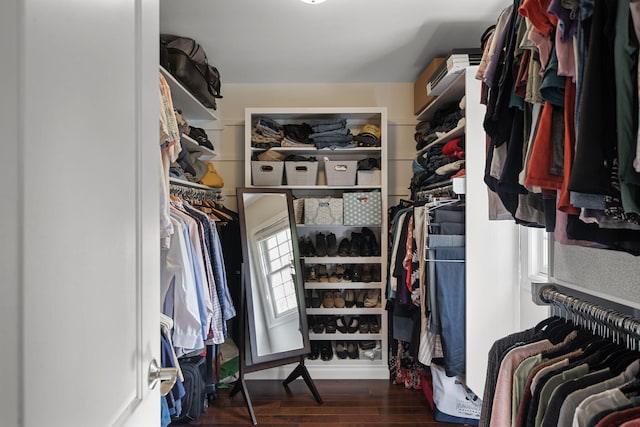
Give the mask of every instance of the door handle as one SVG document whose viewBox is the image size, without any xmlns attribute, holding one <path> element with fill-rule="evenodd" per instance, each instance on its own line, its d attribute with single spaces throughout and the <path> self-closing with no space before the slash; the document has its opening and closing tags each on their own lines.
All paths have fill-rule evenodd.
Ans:
<svg viewBox="0 0 640 427">
<path fill-rule="evenodd" d="M 172 367 L 166 368 L 160 368 L 155 359 L 153 359 L 149 365 L 148 376 L 148 383 L 149 389 L 154 389 L 160 382 L 160 392 L 162 396 L 167 395 L 176 382 L 178 369 Z"/>
</svg>

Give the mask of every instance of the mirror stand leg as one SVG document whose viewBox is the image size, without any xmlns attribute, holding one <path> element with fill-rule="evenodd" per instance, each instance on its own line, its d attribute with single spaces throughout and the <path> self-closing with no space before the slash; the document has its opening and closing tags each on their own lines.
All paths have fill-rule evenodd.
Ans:
<svg viewBox="0 0 640 427">
<path fill-rule="evenodd" d="M 251 400 L 249 396 L 244 378 L 241 378 L 236 381 L 234 386 L 231 391 L 230 396 L 232 397 L 239 392 L 241 392 L 246 404 L 247 409 L 253 425 L 257 425 L 256 417 L 255 416 L 252 405 Z"/>
<path fill-rule="evenodd" d="M 299 364 L 298 365 L 283 382 L 283 384 L 285 387 L 291 382 L 301 376 L 312 393 L 315 399 L 318 404 L 323 404 L 323 401 L 316 387 L 314 382 L 309 373 L 304 363 L 304 356 L 302 356 Z"/>
</svg>

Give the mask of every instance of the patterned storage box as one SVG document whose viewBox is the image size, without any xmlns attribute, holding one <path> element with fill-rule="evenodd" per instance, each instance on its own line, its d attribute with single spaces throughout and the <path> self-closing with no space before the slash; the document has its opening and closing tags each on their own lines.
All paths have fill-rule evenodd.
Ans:
<svg viewBox="0 0 640 427">
<path fill-rule="evenodd" d="M 339 198 L 304 198 L 304 224 L 319 224 L 323 225 L 328 224 L 343 224 L 343 199 Z"/>
<path fill-rule="evenodd" d="M 381 192 L 353 192 L 343 194 L 344 206 L 344 225 L 379 225 L 382 221 L 382 213 Z"/>
</svg>

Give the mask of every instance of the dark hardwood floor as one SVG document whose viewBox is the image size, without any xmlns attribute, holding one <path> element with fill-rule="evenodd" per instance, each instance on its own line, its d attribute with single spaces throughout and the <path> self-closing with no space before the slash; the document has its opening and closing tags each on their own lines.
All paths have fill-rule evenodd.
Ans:
<svg viewBox="0 0 640 427">
<path fill-rule="evenodd" d="M 324 402 L 321 406 L 317 404 L 308 388 L 302 380 L 295 380 L 286 389 L 279 380 L 248 380 L 247 384 L 257 420 L 258 426 L 353 427 L 386 426 L 457 426 L 458 424 L 441 423 L 434 421 L 432 413 L 421 390 L 408 390 L 387 380 L 316 380 L 315 384 Z M 196 425 L 203 426 L 250 426 L 251 422 L 243 398 L 239 392 L 231 399 L 229 388 L 218 391 L 217 399 L 211 403 L 207 413 Z"/>
</svg>

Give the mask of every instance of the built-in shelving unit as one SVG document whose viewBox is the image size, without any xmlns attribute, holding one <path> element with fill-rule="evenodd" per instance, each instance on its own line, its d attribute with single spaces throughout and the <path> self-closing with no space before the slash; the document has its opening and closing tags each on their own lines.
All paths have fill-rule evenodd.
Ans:
<svg viewBox="0 0 640 427">
<path fill-rule="evenodd" d="M 325 328 L 321 333 L 310 331 L 309 335 L 313 346 L 331 344 L 333 352 L 332 360 L 307 360 L 306 364 L 312 376 L 317 379 L 326 378 L 356 379 L 361 378 L 376 378 L 385 379 L 389 377 L 388 364 L 387 314 L 384 299 L 386 286 L 387 256 L 387 108 L 248 108 L 245 113 L 245 187 L 260 187 L 252 177 L 251 158 L 266 149 L 252 146 L 251 139 L 252 124 L 259 117 L 266 117 L 281 124 L 299 124 L 312 120 L 336 118 L 346 118 L 348 127 L 355 134 L 364 124 L 375 124 L 381 128 L 381 147 L 318 149 L 311 145 L 307 147 L 272 147 L 275 151 L 287 155 L 294 154 L 309 157 L 315 157 L 319 164 L 317 180 L 307 185 L 287 185 L 285 179 L 276 187 L 290 189 L 296 199 L 330 197 L 341 198 L 345 192 L 360 191 L 380 191 L 382 203 L 381 223 L 355 226 L 340 224 L 297 224 L 297 236 L 302 239 L 309 238 L 315 245 L 318 234 L 335 234 L 338 245 L 343 239 L 350 239 L 353 233 L 358 233 L 365 227 L 372 231 L 379 246 L 381 256 L 303 256 L 302 260 L 306 270 L 304 287 L 307 298 L 307 314 L 310 326 L 314 324 L 314 318 L 320 318 L 325 321 L 342 317 L 347 321 L 354 317 L 364 320 L 361 316 L 374 317 L 380 326 L 379 333 L 340 333 L 327 333 Z M 327 185 L 326 172 L 323 167 L 325 157 L 330 160 L 359 160 L 371 157 L 380 158 L 380 182 L 372 184 L 347 183 L 343 185 Z M 347 307 L 341 308 L 311 307 L 308 294 L 315 292 L 322 298 L 325 292 L 343 292 L 352 289 L 357 296 L 359 292 L 371 290 L 380 294 L 380 299 L 375 307 Z M 311 281 L 308 276 L 311 268 L 326 268 L 328 276 L 336 272 L 337 267 L 359 269 L 377 264 L 381 272 L 380 280 L 367 282 L 361 281 Z M 335 353 L 337 343 L 354 343 L 375 342 L 377 351 L 360 350 L 358 359 L 339 359 Z"/>
</svg>

